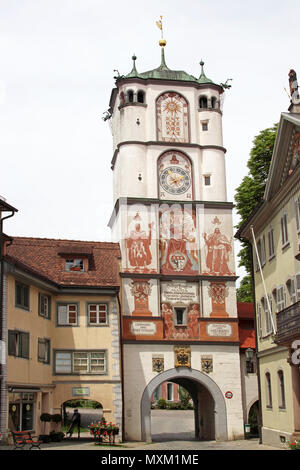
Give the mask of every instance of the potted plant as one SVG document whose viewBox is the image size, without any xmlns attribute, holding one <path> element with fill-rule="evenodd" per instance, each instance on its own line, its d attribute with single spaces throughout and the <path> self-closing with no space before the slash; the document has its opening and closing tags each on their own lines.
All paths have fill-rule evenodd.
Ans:
<svg viewBox="0 0 300 470">
<path fill-rule="evenodd" d="M 54 442 L 61 442 L 63 439 L 65 435 L 63 432 L 61 432 L 51 431 L 49 435 L 51 441 Z"/>
</svg>

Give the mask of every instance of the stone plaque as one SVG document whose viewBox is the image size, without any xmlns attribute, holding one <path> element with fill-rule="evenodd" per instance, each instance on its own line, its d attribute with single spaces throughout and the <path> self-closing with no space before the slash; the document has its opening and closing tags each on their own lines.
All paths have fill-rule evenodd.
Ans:
<svg viewBox="0 0 300 470">
<path fill-rule="evenodd" d="M 130 330 L 132 335 L 152 336 L 156 334 L 157 330 L 156 324 L 153 322 L 137 322 L 133 321 L 130 326 Z"/>
<path fill-rule="evenodd" d="M 226 323 L 211 323 L 207 325 L 207 334 L 208 336 L 221 337 L 228 337 L 232 336 L 232 327 L 230 324 Z"/>
<path fill-rule="evenodd" d="M 76 387 L 78 388 L 73 387 L 72 390 L 72 396 L 89 396 L 90 394 L 90 388 L 86 387 L 80 388 L 82 387 Z"/>
<path fill-rule="evenodd" d="M 178 282 L 174 281 L 172 282 L 165 282 L 161 284 L 162 288 L 161 294 L 162 296 L 162 302 L 167 302 L 173 304 L 179 302 L 183 304 L 189 305 L 191 303 L 198 303 L 198 287 L 197 283 Z"/>
</svg>

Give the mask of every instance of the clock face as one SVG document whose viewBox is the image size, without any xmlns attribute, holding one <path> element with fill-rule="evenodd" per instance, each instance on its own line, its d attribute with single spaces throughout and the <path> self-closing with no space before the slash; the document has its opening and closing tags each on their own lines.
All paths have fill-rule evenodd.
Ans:
<svg viewBox="0 0 300 470">
<path fill-rule="evenodd" d="M 180 166 L 168 166 L 161 172 L 160 177 L 160 183 L 162 188 L 167 192 L 174 195 L 179 195 L 183 194 L 190 188 L 191 184 L 191 179 L 189 173 Z"/>
</svg>

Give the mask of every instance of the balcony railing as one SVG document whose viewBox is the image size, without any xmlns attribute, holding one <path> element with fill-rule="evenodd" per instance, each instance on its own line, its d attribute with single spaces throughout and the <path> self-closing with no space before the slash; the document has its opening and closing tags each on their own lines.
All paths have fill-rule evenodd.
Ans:
<svg viewBox="0 0 300 470">
<path fill-rule="evenodd" d="M 278 344 L 289 345 L 294 339 L 300 339 L 300 300 L 294 304 L 277 313 L 277 333 L 274 341 Z"/>
</svg>

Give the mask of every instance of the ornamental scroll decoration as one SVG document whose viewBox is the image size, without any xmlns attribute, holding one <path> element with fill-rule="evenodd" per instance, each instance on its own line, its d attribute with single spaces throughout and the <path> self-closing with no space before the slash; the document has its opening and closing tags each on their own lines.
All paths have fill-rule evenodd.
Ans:
<svg viewBox="0 0 300 470">
<path fill-rule="evenodd" d="M 189 346 L 175 346 L 174 348 L 175 362 L 175 368 L 182 367 L 186 367 L 191 368 L 191 347 Z"/>
<path fill-rule="evenodd" d="M 224 304 L 225 302 L 225 298 L 228 297 L 228 293 L 229 291 L 227 286 L 223 283 L 210 283 L 210 286 L 208 286 L 208 292 L 209 298 L 210 296 L 214 303 L 220 304 Z"/>
</svg>

